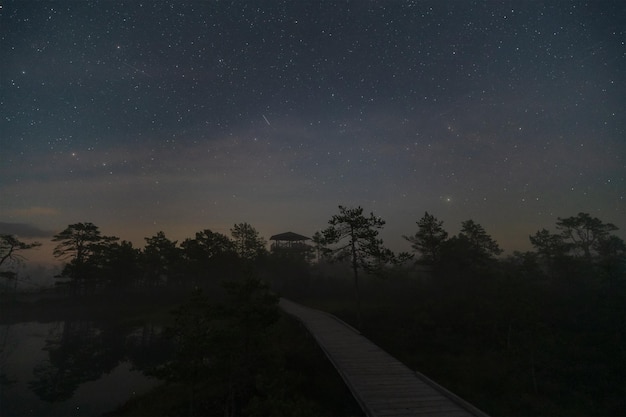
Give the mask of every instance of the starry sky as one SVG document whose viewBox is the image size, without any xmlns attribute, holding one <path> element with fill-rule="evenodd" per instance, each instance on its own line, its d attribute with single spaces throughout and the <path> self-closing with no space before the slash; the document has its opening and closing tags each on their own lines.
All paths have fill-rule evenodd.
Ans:
<svg viewBox="0 0 626 417">
<path fill-rule="evenodd" d="M 626 229 L 626 3 L 622 1 L 400 1 L 390 0 L 282 1 L 31 1 L 3 0 L 0 17 L 0 227 L 43 242 L 73 222 L 93 222 L 104 234 L 119 236 L 143 248 L 144 239 L 162 230 L 171 239 L 180 241 L 205 228 L 227 234 L 234 223 L 249 222 L 266 238 L 288 230 L 309 236 L 325 227 L 339 205 L 361 206 L 388 221 L 382 236 L 393 250 L 409 250 L 401 235 L 414 233 L 425 210 L 439 218 L 451 234 L 457 233 L 463 220 L 472 219 L 484 226 L 507 252 L 530 249 L 528 235 L 582 211 Z"/>
</svg>

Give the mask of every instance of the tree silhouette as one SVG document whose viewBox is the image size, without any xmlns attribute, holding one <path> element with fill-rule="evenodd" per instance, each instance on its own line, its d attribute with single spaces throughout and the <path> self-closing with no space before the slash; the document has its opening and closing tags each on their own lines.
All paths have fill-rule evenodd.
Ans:
<svg viewBox="0 0 626 417">
<path fill-rule="evenodd" d="M 440 260 L 442 247 L 448 237 L 448 233 L 443 228 L 443 221 L 440 221 L 435 217 L 426 212 L 420 220 L 416 222 L 418 226 L 418 230 L 414 236 L 403 236 L 403 238 L 410 242 L 414 251 L 419 252 L 421 256 L 419 261 L 426 264 L 432 264 L 436 263 Z"/>
<path fill-rule="evenodd" d="M 96 225 L 89 223 L 81 223 L 71 224 L 61 232 L 53 237 L 52 242 L 60 242 L 53 251 L 54 256 L 63 259 L 71 258 L 77 265 L 85 263 L 90 255 L 94 253 L 95 244 L 100 242 L 102 239 L 101 233 Z"/>
<path fill-rule="evenodd" d="M 359 207 L 351 209 L 339 205 L 339 214 L 332 217 L 328 222 L 330 226 L 321 232 L 322 236 L 320 243 L 324 245 L 324 253 L 334 261 L 349 260 L 353 273 L 356 305 L 357 309 L 357 321 L 361 327 L 361 304 L 359 286 L 359 271 L 363 270 L 367 272 L 380 272 L 383 265 L 395 261 L 394 254 L 383 246 L 383 241 L 377 237 L 380 229 L 385 225 L 385 221 L 371 213 L 369 217 L 363 216 L 363 208 Z M 339 245 L 329 249 L 328 245 Z"/>
<path fill-rule="evenodd" d="M 324 237 L 321 232 L 318 231 L 313 234 L 312 239 L 311 239 L 314 245 L 315 256 L 317 261 L 319 262 L 322 258 L 324 253 Z"/>
<path fill-rule="evenodd" d="M 483 227 L 472 220 L 463 221 L 461 230 L 459 234 L 445 241 L 441 247 L 440 258 L 439 262 L 435 266 L 435 271 L 437 275 L 447 280 L 449 284 L 453 285 L 460 289 L 463 287 L 458 285 L 462 282 L 468 283 L 467 277 L 471 275 L 475 277 L 486 277 L 485 273 L 491 271 L 496 258 L 502 251 L 495 240 L 493 240 Z"/>
<path fill-rule="evenodd" d="M 14 262 L 12 263 L 21 262 L 24 258 L 19 252 L 37 247 L 41 245 L 39 242 L 27 243 L 21 241 L 15 236 L 8 234 L 0 234 L 0 266 L 6 263 Z M 7 279 L 7 285 L 12 279 L 15 290 L 17 287 L 17 273 L 14 271 L 0 271 L 0 277 Z"/>
<path fill-rule="evenodd" d="M 180 249 L 176 245 L 178 241 L 172 241 L 166 237 L 164 231 L 159 231 L 156 235 L 150 238 L 145 238 L 146 244 L 143 257 L 146 283 L 150 286 L 157 286 L 163 283 L 171 283 L 176 280 L 182 257 Z"/>
<path fill-rule="evenodd" d="M 464 240 L 469 243 L 469 246 L 476 254 L 486 258 L 493 258 L 502 253 L 502 250 L 499 246 L 496 241 L 491 238 L 480 224 L 476 223 L 472 220 L 468 220 L 463 222 L 462 223 L 462 228 L 459 234 L 459 238 Z"/>
<path fill-rule="evenodd" d="M 583 268 L 590 272 L 596 266 L 600 266 L 602 274 L 593 274 L 597 276 L 603 275 L 611 282 L 615 282 L 623 274 L 626 257 L 626 245 L 623 240 L 610 233 L 619 229 L 611 223 L 606 223 L 586 213 L 579 213 L 578 215 L 566 218 L 559 218 L 555 226 L 561 233 L 554 234 L 544 228 L 533 235 L 529 236 L 531 243 L 544 262 L 553 276 L 570 276 L 575 271 L 579 271 Z"/>
<path fill-rule="evenodd" d="M 228 237 L 222 234 L 207 229 L 196 233 L 194 239 L 187 239 L 181 244 L 186 270 L 193 282 L 194 286 L 197 286 L 211 276 L 220 274 L 233 267 L 237 256 L 234 242 Z"/>
<path fill-rule="evenodd" d="M 235 251 L 235 244 L 226 236 L 220 233 L 214 232 L 208 229 L 204 229 L 203 231 L 195 233 L 195 239 L 186 239 L 181 245 L 185 252 L 185 256 L 189 259 L 214 259 L 227 254 L 234 253 Z"/>
<path fill-rule="evenodd" d="M 561 231 L 561 235 L 564 241 L 568 242 L 571 250 L 575 252 L 581 252 L 585 258 L 591 259 L 593 251 L 597 251 L 599 245 L 610 236 L 611 232 L 618 230 L 616 226 L 610 223 L 603 223 L 599 218 L 592 217 L 587 213 L 580 213 L 576 216 L 565 218 L 558 218 L 556 225 L 557 229 Z"/>
<path fill-rule="evenodd" d="M 8 234 L 0 234 L 0 266 L 9 261 L 19 261 L 23 259 L 23 256 L 17 252 L 19 252 L 41 246 L 40 242 L 26 243 L 21 241 L 15 236 Z"/>
<path fill-rule="evenodd" d="M 240 224 L 235 224 L 231 231 L 237 253 L 242 260 L 253 261 L 266 254 L 266 243 L 264 239 L 260 237 L 258 231 L 248 223 L 238 223 Z"/>
<path fill-rule="evenodd" d="M 550 260 L 562 257 L 566 255 L 568 251 L 568 247 L 563 240 L 562 236 L 557 234 L 553 234 L 544 228 L 533 235 L 529 236 L 530 242 L 540 256 L 547 260 Z"/>
<path fill-rule="evenodd" d="M 140 262 L 141 256 L 141 250 L 133 247 L 132 243 L 127 241 L 115 242 L 103 246 L 98 255 L 98 261 L 101 265 L 101 272 L 102 280 L 112 287 L 120 288 L 121 287 L 128 287 L 136 283 L 141 274 Z"/>
<path fill-rule="evenodd" d="M 113 236 L 103 236 L 96 225 L 88 222 L 84 223 L 69 224 L 67 228 L 53 237 L 52 242 L 59 242 L 52 254 L 59 259 L 70 259 L 69 263 L 65 264 L 63 271 L 59 277 L 66 278 L 70 278 L 75 290 L 81 284 L 85 284 L 90 279 L 95 283 L 98 268 L 102 266 L 97 261 L 102 259 L 102 252 L 110 245 L 119 239 Z"/>
</svg>

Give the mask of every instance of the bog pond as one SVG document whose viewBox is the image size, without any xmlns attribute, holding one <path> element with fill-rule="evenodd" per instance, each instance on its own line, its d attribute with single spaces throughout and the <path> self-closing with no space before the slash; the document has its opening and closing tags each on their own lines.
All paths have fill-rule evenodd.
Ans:
<svg viewBox="0 0 626 417">
<path fill-rule="evenodd" d="M 0 326 L 0 415 L 13 416 L 78 416 L 99 415 L 111 411 L 132 397 L 146 392 L 161 382 L 149 376 L 149 370 L 162 359 L 169 349 L 160 334 L 162 329 L 149 323 L 131 325 L 115 323 L 74 320 L 43 323 L 39 322 L 26 322 Z"/>
</svg>

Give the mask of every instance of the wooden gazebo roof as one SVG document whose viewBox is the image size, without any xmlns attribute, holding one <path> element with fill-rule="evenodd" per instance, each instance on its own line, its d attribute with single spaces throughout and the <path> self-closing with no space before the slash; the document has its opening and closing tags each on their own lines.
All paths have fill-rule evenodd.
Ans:
<svg viewBox="0 0 626 417">
<path fill-rule="evenodd" d="M 291 232 L 287 232 L 285 233 L 278 234 L 270 237 L 270 240 L 281 241 L 286 241 L 293 242 L 310 240 L 310 238 L 296 233 Z"/>
</svg>

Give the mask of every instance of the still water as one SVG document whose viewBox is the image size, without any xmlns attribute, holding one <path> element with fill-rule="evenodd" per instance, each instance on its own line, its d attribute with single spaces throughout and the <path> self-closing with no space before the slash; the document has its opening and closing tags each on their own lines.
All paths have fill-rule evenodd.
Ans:
<svg viewBox="0 0 626 417">
<path fill-rule="evenodd" d="M 0 416 L 92 416 L 111 411 L 135 395 L 144 393 L 161 382 L 144 374 L 163 357 L 164 347 L 159 329 L 149 325 L 133 326 L 85 321 L 68 321 L 49 323 L 31 322 L 0 326 Z"/>
</svg>

